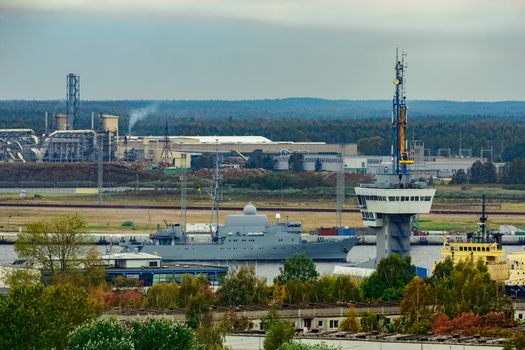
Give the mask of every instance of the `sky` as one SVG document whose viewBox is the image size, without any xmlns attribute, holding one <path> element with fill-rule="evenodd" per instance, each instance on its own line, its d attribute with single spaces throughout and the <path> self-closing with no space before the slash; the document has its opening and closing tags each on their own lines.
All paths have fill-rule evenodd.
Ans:
<svg viewBox="0 0 525 350">
<path fill-rule="evenodd" d="M 300 97 L 315 97 L 331 99 L 392 99 L 396 46 L 407 52 L 406 94 L 408 99 L 488 101 L 507 100 L 525 100 L 525 0 L 197 0 L 0 0 L 0 99 L 63 99 L 65 95 L 65 76 L 71 72 L 80 75 L 81 99 L 254 99 Z"/>
</svg>

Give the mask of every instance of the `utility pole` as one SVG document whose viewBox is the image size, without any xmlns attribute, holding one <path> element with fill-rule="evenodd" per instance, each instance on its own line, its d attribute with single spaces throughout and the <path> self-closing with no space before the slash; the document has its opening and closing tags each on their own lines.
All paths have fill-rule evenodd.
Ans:
<svg viewBox="0 0 525 350">
<path fill-rule="evenodd" d="M 103 205 L 103 197 L 102 193 L 103 185 L 103 146 L 102 144 L 103 136 L 100 132 L 98 135 L 98 155 L 97 159 L 98 167 L 98 205 L 101 206 Z"/>
<path fill-rule="evenodd" d="M 186 232 L 187 205 L 187 195 L 186 180 L 187 182 L 186 173 L 186 154 L 181 154 L 182 165 L 181 163 L 182 172 L 180 177 L 181 183 L 181 228 L 183 233 L 185 234 Z"/>
<path fill-rule="evenodd" d="M 339 163 L 338 164 L 338 168 L 336 178 L 336 226 L 341 229 L 342 226 L 342 212 L 344 207 L 345 201 L 345 173 L 344 158 L 343 154 L 344 150 L 344 146 L 342 143 L 340 146 L 340 152 L 338 158 Z"/>
</svg>

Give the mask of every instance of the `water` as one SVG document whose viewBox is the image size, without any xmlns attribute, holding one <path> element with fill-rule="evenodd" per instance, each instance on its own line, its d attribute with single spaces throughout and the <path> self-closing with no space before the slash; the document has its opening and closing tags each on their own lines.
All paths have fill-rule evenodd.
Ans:
<svg viewBox="0 0 525 350">
<path fill-rule="evenodd" d="M 411 252 L 412 260 L 415 265 L 425 268 L 430 272 L 434 262 L 441 259 L 441 245 L 434 246 L 411 246 Z M 366 261 L 375 257 L 375 246 L 369 245 L 358 245 L 351 249 L 348 257 L 349 262 L 354 263 Z M 279 275 L 279 269 L 282 265 L 281 263 L 269 262 L 254 262 L 256 269 L 258 275 L 267 279 L 268 282 L 272 282 L 275 277 Z M 0 245 L 0 265 L 10 265 L 17 257 L 12 245 Z M 342 264 L 335 262 L 318 262 L 316 265 L 317 270 L 320 274 L 327 273 L 332 273 L 335 265 Z M 512 245 L 503 247 L 507 253 L 523 251 L 522 246 Z M 226 263 L 222 262 L 221 265 L 227 265 L 231 267 L 236 267 L 241 263 Z M 106 247 L 101 246 L 97 246 L 102 254 L 105 254 Z"/>
</svg>

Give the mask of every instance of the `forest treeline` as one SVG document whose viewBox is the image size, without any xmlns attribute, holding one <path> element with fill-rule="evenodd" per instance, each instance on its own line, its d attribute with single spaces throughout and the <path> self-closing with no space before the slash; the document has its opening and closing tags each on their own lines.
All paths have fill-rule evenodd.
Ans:
<svg viewBox="0 0 525 350">
<path fill-rule="evenodd" d="M 385 155 L 389 153 L 391 104 L 389 100 L 360 101 L 296 98 L 276 100 L 224 101 L 82 101 L 80 117 L 76 121 L 77 128 L 89 128 L 91 124 L 91 112 L 102 112 L 121 116 L 119 127 L 122 134 L 127 134 L 130 117 L 137 121 L 130 132 L 136 135 L 164 135 L 165 120 L 169 122 L 169 135 L 261 135 L 276 141 L 323 141 L 329 143 L 358 143 L 361 154 L 372 154 Z M 482 148 L 493 147 L 494 161 L 502 160 L 501 155 L 516 143 L 525 143 L 525 102 L 462 102 L 440 101 L 411 101 L 407 134 L 409 139 L 423 140 L 428 148 L 435 154 L 441 149 L 450 149 L 456 155 L 459 148 L 471 149 L 473 155 L 479 155 Z M 64 112 L 65 101 L 55 100 L 51 101 L 0 101 L 0 128 L 32 128 L 39 134 L 44 131 L 44 112 Z"/>
</svg>

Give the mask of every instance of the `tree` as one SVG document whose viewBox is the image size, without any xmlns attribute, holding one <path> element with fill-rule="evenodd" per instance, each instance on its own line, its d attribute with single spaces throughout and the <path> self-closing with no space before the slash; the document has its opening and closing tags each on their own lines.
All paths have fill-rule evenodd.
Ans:
<svg viewBox="0 0 525 350">
<path fill-rule="evenodd" d="M 73 350 L 134 350 L 135 348 L 130 334 L 116 319 L 110 318 L 100 318 L 84 324 L 75 329 L 69 336 L 68 349 Z"/>
<path fill-rule="evenodd" d="M 451 261 L 446 260 L 437 264 L 434 273 L 430 280 L 434 300 L 437 310 L 452 318 L 467 312 L 472 312 L 477 315 L 483 316 L 492 311 L 502 313 L 508 317 L 511 317 L 512 311 L 512 304 L 510 299 L 505 293 L 503 285 L 491 279 L 490 275 L 484 262 L 480 259 L 476 262 L 472 259 L 458 261 L 450 270 Z"/>
<path fill-rule="evenodd" d="M 502 160 L 508 162 L 514 161 L 515 159 L 524 158 L 525 158 L 525 143 L 521 142 L 522 143 L 511 144 L 511 146 L 504 149 L 503 153 L 502 154 Z"/>
<path fill-rule="evenodd" d="M 497 174 L 495 165 L 493 163 L 489 162 L 482 163 L 482 162 L 478 160 L 472 166 L 469 171 L 470 182 L 476 184 L 495 183 L 497 180 Z"/>
<path fill-rule="evenodd" d="M 177 307 L 177 302 L 179 298 L 180 289 L 177 283 L 171 282 L 173 283 L 160 283 L 153 286 L 148 290 L 145 301 L 146 307 L 155 308 L 172 308 Z"/>
<path fill-rule="evenodd" d="M 19 234 L 15 246 L 15 252 L 21 257 L 33 260 L 40 264 L 44 270 L 48 271 L 53 275 L 56 273 L 64 274 L 79 266 L 81 252 L 90 240 L 83 232 L 86 224 L 83 218 L 78 214 L 60 216 L 53 219 L 44 220 L 28 224 L 25 231 Z"/>
<path fill-rule="evenodd" d="M 378 299 L 381 298 L 385 300 L 398 300 L 402 298 L 403 290 L 405 287 L 415 274 L 415 266 L 411 264 L 411 260 L 410 255 L 402 258 L 397 254 L 394 253 L 381 259 L 375 271 L 363 281 L 363 289 L 365 297 Z"/>
<path fill-rule="evenodd" d="M 521 184 L 525 183 L 525 158 L 518 158 L 520 159 L 515 159 L 508 163 L 503 167 L 502 176 L 502 182 L 506 184 Z"/>
<path fill-rule="evenodd" d="M 317 271 L 314 263 L 312 259 L 308 257 L 305 253 L 296 253 L 289 259 L 285 260 L 282 268 L 280 268 L 280 274 L 277 278 L 280 283 L 284 284 L 291 280 L 308 281 L 317 279 L 319 275 Z"/>
<path fill-rule="evenodd" d="M 289 164 L 289 169 L 295 172 L 300 172 L 304 170 L 303 166 L 304 156 L 302 153 L 293 153 L 289 155 L 288 166 Z"/>
<path fill-rule="evenodd" d="M 231 270 L 221 279 L 217 293 L 219 304 L 227 306 L 263 304 L 267 304 L 268 300 L 269 292 L 265 279 L 261 278 L 257 278 L 254 265 L 243 265 L 237 270 Z"/>
<path fill-rule="evenodd" d="M 525 333 L 521 332 L 515 334 L 513 338 L 507 340 L 504 344 L 503 350 L 525 350 Z"/>
<path fill-rule="evenodd" d="M 45 287 L 41 285 L 33 285 L 29 286 L 18 286 L 11 289 L 8 296 L 0 299 L 0 349 L 48 349 L 53 348 L 62 349 L 66 347 L 68 333 L 78 326 L 94 316 L 94 312 L 87 300 L 87 294 L 83 289 L 69 285 L 61 285 Z"/>
<path fill-rule="evenodd" d="M 264 341 L 264 350 L 277 350 L 282 344 L 287 342 L 293 339 L 295 332 L 293 325 L 289 322 L 285 321 L 280 321 L 271 325 L 266 333 Z"/>
<path fill-rule="evenodd" d="M 315 171 L 318 172 L 322 171 L 323 169 L 322 163 L 321 163 L 320 159 L 316 159 L 315 166 Z"/>
<path fill-rule="evenodd" d="M 228 330 L 227 325 L 223 322 L 217 324 L 212 322 L 211 315 L 208 314 L 204 316 L 201 324 L 196 328 L 195 333 L 197 342 L 202 350 L 219 350 L 223 349 L 223 344 L 225 336 Z"/>
<path fill-rule="evenodd" d="M 404 319 L 407 330 L 410 333 L 425 333 L 431 329 L 434 316 L 431 308 L 433 304 L 433 296 L 429 285 L 418 277 L 414 277 L 405 288 L 403 294 L 403 299 L 401 300 L 400 309 L 401 315 Z"/>
<path fill-rule="evenodd" d="M 377 315 L 371 312 L 366 311 L 361 314 L 361 329 L 365 332 L 379 331 L 380 327 L 380 326 Z"/>
<path fill-rule="evenodd" d="M 182 323 L 178 323 L 162 318 L 154 318 L 150 317 L 143 321 L 133 321 L 130 326 L 131 328 L 131 338 L 133 342 L 135 350 L 191 350 L 195 349 L 195 342 L 193 333 L 191 329 Z"/>
<path fill-rule="evenodd" d="M 354 333 L 359 331 L 359 322 L 357 318 L 357 314 L 354 306 L 353 305 L 349 307 L 348 311 L 347 316 L 341 323 L 339 327 L 339 330 L 347 332 L 351 332 Z"/>
<path fill-rule="evenodd" d="M 453 184 L 465 184 L 469 182 L 469 179 L 466 173 L 463 169 L 458 169 L 453 175 L 451 181 L 448 183 Z"/>
</svg>

